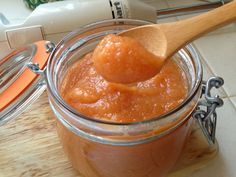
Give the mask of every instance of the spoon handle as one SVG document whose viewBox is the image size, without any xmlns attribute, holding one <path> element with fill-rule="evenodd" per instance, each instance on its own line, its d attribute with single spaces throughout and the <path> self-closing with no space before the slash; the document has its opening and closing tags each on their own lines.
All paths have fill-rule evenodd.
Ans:
<svg viewBox="0 0 236 177">
<path fill-rule="evenodd" d="M 234 21 L 236 22 L 236 0 L 234 0 L 234 1 L 221 7 L 204 14 L 185 20 L 178 22 L 171 23 L 167 24 L 163 24 L 161 27 L 162 30 L 164 30 L 168 45 L 168 46 L 172 46 L 167 48 L 166 55 L 168 57 L 172 55 L 181 48 L 190 42 L 199 37 L 222 26 L 230 23 Z"/>
</svg>

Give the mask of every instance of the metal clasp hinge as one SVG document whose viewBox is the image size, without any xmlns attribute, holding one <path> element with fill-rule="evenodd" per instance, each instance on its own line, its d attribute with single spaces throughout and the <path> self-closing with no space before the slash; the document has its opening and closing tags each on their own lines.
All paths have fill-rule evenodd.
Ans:
<svg viewBox="0 0 236 177">
<path fill-rule="evenodd" d="M 202 90 L 202 95 L 204 95 L 205 100 L 200 100 L 196 109 L 193 114 L 193 117 L 196 118 L 196 119 L 200 126 L 210 145 L 215 143 L 215 138 L 216 126 L 217 118 L 216 109 L 217 107 L 221 107 L 223 105 L 223 101 L 218 95 L 212 96 L 211 93 L 212 88 L 216 88 L 217 89 L 221 87 L 224 83 L 224 80 L 220 77 L 211 77 L 205 82 L 204 80 Z"/>
<path fill-rule="evenodd" d="M 46 70 L 42 70 L 39 68 L 39 64 L 38 63 L 34 63 L 30 62 L 27 64 L 27 66 L 30 70 L 36 74 L 40 75 L 44 75 L 44 71 Z"/>
<path fill-rule="evenodd" d="M 45 69 L 43 70 L 41 70 L 38 63 L 34 63 L 30 62 L 27 64 L 27 66 L 31 71 L 35 73 L 35 74 L 42 75 L 44 76 L 45 74 Z M 55 44 L 51 42 L 47 41 L 44 46 L 46 50 L 46 53 L 51 53 L 55 47 Z"/>
</svg>

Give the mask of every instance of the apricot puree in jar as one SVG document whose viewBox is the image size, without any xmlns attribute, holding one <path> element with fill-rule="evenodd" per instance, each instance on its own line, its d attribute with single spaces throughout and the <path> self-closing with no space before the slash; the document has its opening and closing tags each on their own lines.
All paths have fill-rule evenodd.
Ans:
<svg viewBox="0 0 236 177">
<path fill-rule="evenodd" d="M 141 121 L 155 117 L 156 117 L 169 111 L 181 103 L 186 96 L 187 92 L 187 86 L 185 74 L 174 61 L 168 60 L 158 74 L 147 80 L 129 85 L 110 82 L 103 78 L 98 72 L 94 64 L 95 57 L 98 57 L 99 50 L 94 57 L 92 52 L 83 57 L 84 58 L 73 64 L 73 66 L 68 70 L 61 87 L 61 94 L 65 101 L 81 113 L 87 116 L 119 122 L 132 122 Z M 109 65 L 109 61 L 104 64 L 104 61 L 99 61 L 98 64 L 104 65 L 108 64 L 110 68 L 110 75 L 120 68 L 118 67 L 123 67 L 124 62 L 120 62 L 120 66 L 112 65 L 114 64 Z M 108 48 L 107 51 L 111 48 L 109 55 L 116 55 L 119 49 L 115 50 L 109 45 L 104 45 L 103 48 Z M 147 71 L 139 69 L 134 72 L 141 76 L 141 75 Z M 140 61 L 140 65 L 143 65 L 141 58 L 139 62 L 133 61 L 130 62 L 130 68 L 132 63 L 135 63 L 135 68 Z M 128 60 L 131 58 L 126 58 L 125 54 L 130 52 L 123 52 L 121 57 Z M 153 62 L 146 63 L 146 69 L 150 68 Z M 145 60 L 142 51 L 139 51 L 142 60 Z M 109 37 L 110 40 L 113 40 L 114 35 Z M 127 48 L 127 43 L 122 44 Z M 111 62 L 113 62 L 114 58 L 110 58 Z M 131 73 L 129 77 L 135 77 Z M 123 47 L 119 44 L 118 49 Z M 159 59 L 153 58 L 155 59 L 150 59 L 150 61 Z M 156 71 L 151 71 L 158 73 L 159 69 Z M 97 48 L 101 48 L 100 44 Z M 129 47 L 132 48 L 133 44 Z M 139 47 L 139 50 L 143 49 Z"/>
<path fill-rule="evenodd" d="M 60 93 L 65 102 L 83 115 L 96 119 L 113 122 L 124 123 L 140 122 L 160 116 L 170 111 L 175 108 L 186 98 L 188 91 L 188 86 L 186 77 L 184 72 L 175 61 L 170 59 L 164 63 L 161 61 L 155 61 L 155 57 L 134 41 L 124 43 L 120 42 L 116 49 L 112 48 L 106 43 L 112 42 L 114 36 L 112 34 L 105 43 L 101 45 L 102 41 L 94 51 L 86 55 L 73 64 L 67 71 L 60 87 Z M 187 136 L 191 120 L 187 121 L 169 134 L 152 141 L 146 143 L 128 146 L 116 146 L 98 143 L 76 135 L 68 130 L 58 121 L 58 132 L 65 150 L 73 165 L 84 177 L 161 177 L 167 173 L 175 163 L 183 147 L 184 142 Z M 119 77 L 115 79 L 122 82 L 111 82 L 113 72 L 117 76 L 127 69 L 131 69 L 125 74 L 130 75 L 131 79 Z M 114 62 L 113 55 L 121 55 L 115 58 L 119 60 Z M 102 47 L 106 52 L 101 54 L 102 50 L 97 50 Z M 104 73 L 110 75 L 109 78 L 103 77 Z M 135 60 L 132 60 L 132 56 L 135 56 Z M 144 60 L 146 55 L 148 61 Z M 103 60 L 103 56 L 108 57 Z"/>
</svg>

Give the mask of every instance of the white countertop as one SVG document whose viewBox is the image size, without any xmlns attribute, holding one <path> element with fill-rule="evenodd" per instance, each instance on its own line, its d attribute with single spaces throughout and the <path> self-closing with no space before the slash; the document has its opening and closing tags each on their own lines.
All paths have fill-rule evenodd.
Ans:
<svg viewBox="0 0 236 177">
<path fill-rule="evenodd" d="M 220 94 L 224 99 L 225 105 L 218 110 L 217 134 L 217 138 L 220 148 L 218 156 L 205 168 L 202 169 L 189 176 L 194 177 L 236 177 L 236 155 L 235 151 L 236 147 L 236 23 L 235 23 L 201 38 L 194 42 L 194 44 L 197 48 L 202 56 L 203 60 L 204 74 L 204 78 L 206 79 L 214 75 L 220 76 L 224 78 L 225 82 L 224 87 L 220 90 Z M 0 12 L 3 12 L 8 18 L 16 21 L 19 19 L 25 18 L 30 12 L 26 7 L 20 6 L 23 0 L 11 0 L 7 1 L 4 1 L 4 6 L 0 5 Z M 196 0 L 144 0 L 147 2 L 158 8 L 158 9 L 200 2 Z M 159 20 L 160 23 L 167 21 L 179 20 L 186 17 Z M 14 6 L 15 10 L 10 10 L 13 6 Z M 15 17 L 17 13 L 18 19 Z"/>
</svg>

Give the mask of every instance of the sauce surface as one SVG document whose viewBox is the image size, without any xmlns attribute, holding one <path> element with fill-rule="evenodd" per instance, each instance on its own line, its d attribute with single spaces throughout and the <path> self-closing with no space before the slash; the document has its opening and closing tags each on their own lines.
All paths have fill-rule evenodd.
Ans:
<svg viewBox="0 0 236 177">
<path fill-rule="evenodd" d="M 159 73 L 150 79 L 129 85 L 118 83 L 109 82 L 99 74 L 95 66 L 93 53 L 89 53 L 80 60 L 74 63 L 68 70 L 62 83 L 61 90 L 61 94 L 65 101 L 78 111 L 87 116 L 95 118 L 118 122 L 133 122 L 147 120 L 165 113 L 171 110 L 181 103 L 186 96 L 187 92 L 187 83 L 185 74 L 173 60 L 166 61 Z M 141 75 L 143 71 L 141 69 L 139 75 Z M 106 50 L 110 50 L 109 45 Z M 117 68 L 109 68 L 113 70 Z M 124 49 L 124 46 L 120 47 Z M 142 51 L 142 48 L 138 49 Z M 118 66 L 122 68 L 122 65 Z"/>
</svg>

